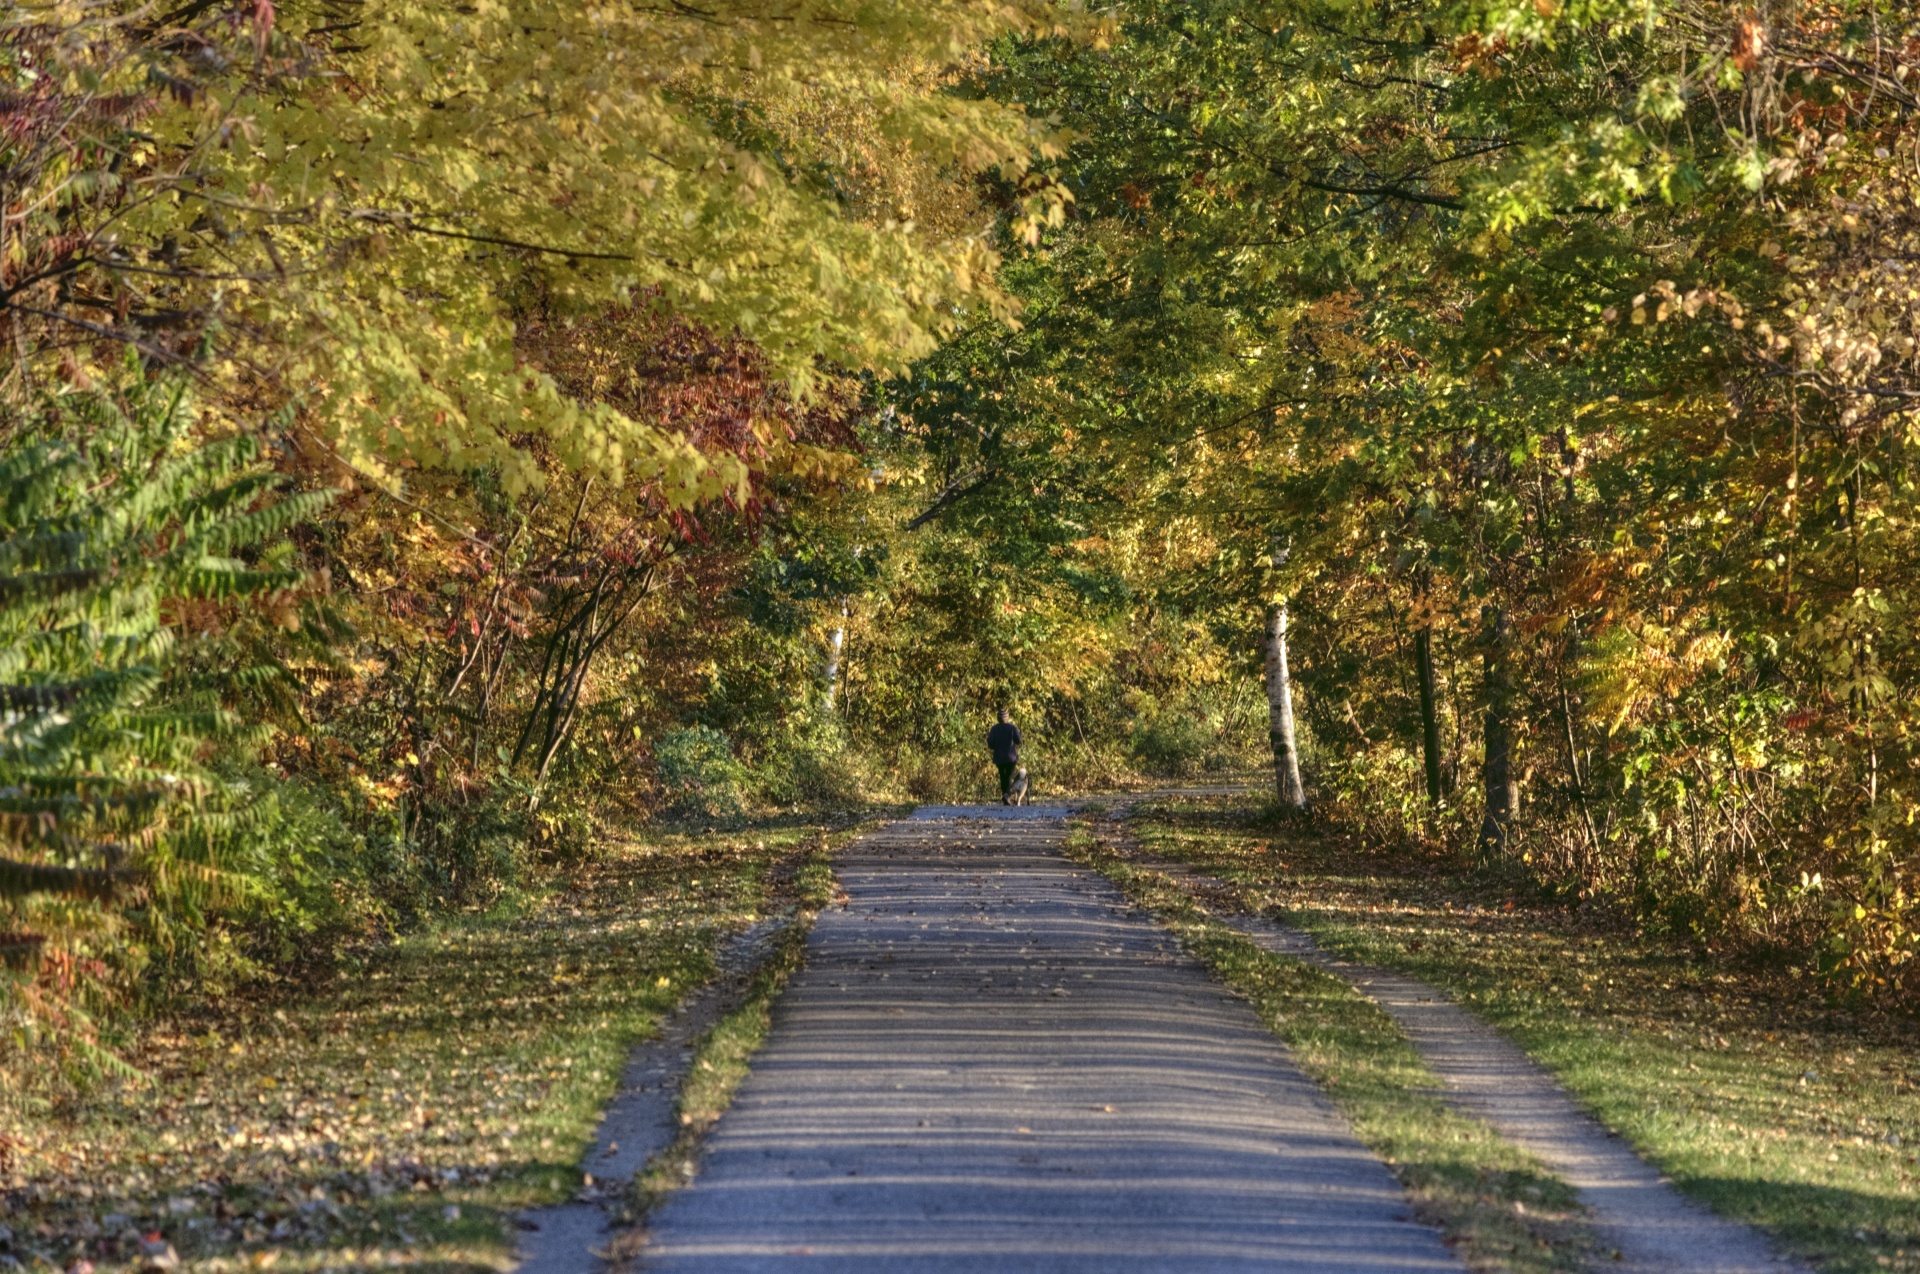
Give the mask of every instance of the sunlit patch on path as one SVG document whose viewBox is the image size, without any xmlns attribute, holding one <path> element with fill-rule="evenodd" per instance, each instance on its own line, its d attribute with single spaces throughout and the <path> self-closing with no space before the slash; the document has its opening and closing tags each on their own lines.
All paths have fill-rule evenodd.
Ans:
<svg viewBox="0 0 1920 1274">
<path fill-rule="evenodd" d="M 1400 1186 L 1358 1141 L 1259 1021 L 1100 877 L 1063 859 L 1061 807 L 932 809 L 853 844 L 840 862 L 846 905 L 822 914 L 811 935 L 808 964 L 778 1006 L 769 1042 L 713 1138 L 698 1178 L 657 1210 L 640 1266 L 663 1272 L 835 1268 L 905 1270 L 1436 1271 L 1462 1268 L 1433 1230 L 1412 1221 Z"/>
</svg>

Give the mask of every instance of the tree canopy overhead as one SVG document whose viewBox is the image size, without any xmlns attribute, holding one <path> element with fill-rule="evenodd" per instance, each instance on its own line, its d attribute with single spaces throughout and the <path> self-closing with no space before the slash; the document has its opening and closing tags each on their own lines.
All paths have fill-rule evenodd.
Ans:
<svg viewBox="0 0 1920 1274">
<path fill-rule="evenodd" d="M 737 483 L 740 474 L 692 452 L 654 424 L 572 394 L 516 358 L 515 327 L 529 311 L 573 317 L 647 296 L 713 329 L 751 339 L 795 393 L 809 397 L 823 375 L 897 368 L 930 349 L 960 302 L 1006 312 L 992 281 L 991 209 L 971 216 L 941 196 L 955 176 L 990 170 L 1015 183 L 1046 140 L 1046 126 L 991 100 L 949 91 L 957 67 L 988 37 L 1056 22 L 1045 7 L 962 2 L 927 5 L 747 4 L 684 10 L 643 4 L 303 5 L 143 7 L 15 5 L 0 34 L 17 88 L 7 160 L 9 306 L 16 320 L 54 324 L 50 345 L 118 333 L 159 357 L 185 357 L 210 336 L 216 374 L 301 400 L 317 436 L 355 470 L 387 483 L 408 464 L 462 471 L 497 465 L 515 487 L 534 479 L 521 438 L 539 436 L 563 464 L 609 477 L 648 475 L 694 500 Z M 1020 215 L 1045 219 L 1051 206 L 1043 184 L 1029 183 Z"/>
<path fill-rule="evenodd" d="M 1295 673 L 1321 798 L 1367 819 L 1422 829 L 1704 936 L 1792 934 L 1863 987 L 1909 978 L 1914 951 L 1909 743 L 1914 681 L 1910 574 L 1916 384 L 1914 15 L 1890 5 L 1129 5 L 1112 42 L 1015 41 L 996 65 L 991 91 L 1057 117 L 1079 139 L 1060 165 L 1076 217 L 1012 273 L 1031 308 L 1017 336 L 985 326 L 936 355 L 910 406 L 956 474 L 1003 475 L 962 490 L 943 517 L 992 520 L 1049 484 L 1095 497 L 1096 516 L 1053 510 L 1065 554 L 1131 543 L 1187 544 L 1142 581 L 1162 601 L 1224 618 L 1234 597 L 1250 662 L 1262 604 L 1292 610 Z"/>
</svg>

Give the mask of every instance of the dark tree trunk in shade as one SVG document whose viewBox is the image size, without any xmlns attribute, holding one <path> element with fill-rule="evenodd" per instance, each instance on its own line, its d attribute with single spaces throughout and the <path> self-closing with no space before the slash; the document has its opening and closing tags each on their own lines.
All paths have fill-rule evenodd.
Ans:
<svg viewBox="0 0 1920 1274">
<path fill-rule="evenodd" d="M 1435 805 L 1441 800 L 1442 790 L 1441 743 L 1437 710 L 1431 627 L 1424 624 L 1415 634 L 1415 656 L 1422 724 L 1426 789 L 1429 802 Z"/>
<path fill-rule="evenodd" d="M 1485 811 L 1480 836 L 1482 851 L 1491 855 L 1505 850 L 1519 802 L 1518 784 L 1514 772 L 1511 724 L 1512 692 L 1510 657 L 1511 624 L 1503 609 L 1489 606 L 1483 612 L 1487 622 L 1483 648 L 1484 732 L 1483 786 Z"/>
</svg>

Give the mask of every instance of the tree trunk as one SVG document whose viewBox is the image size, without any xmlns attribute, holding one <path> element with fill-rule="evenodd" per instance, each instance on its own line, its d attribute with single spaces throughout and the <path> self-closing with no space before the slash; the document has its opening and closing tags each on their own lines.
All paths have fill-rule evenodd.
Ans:
<svg viewBox="0 0 1920 1274">
<path fill-rule="evenodd" d="M 1563 665 L 1559 672 L 1560 694 L 1564 732 L 1563 737 L 1571 787 L 1582 821 L 1590 854 L 1598 854 L 1599 840 L 1588 802 L 1585 779 L 1580 768 L 1570 692 L 1567 683 L 1563 657 Z"/>
<path fill-rule="evenodd" d="M 846 622 L 849 612 L 849 603 L 843 598 L 840 608 L 840 622 L 830 631 L 827 655 L 823 666 L 824 702 L 827 711 L 831 712 L 834 708 L 846 631 Z"/>
<path fill-rule="evenodd" d="M 1437 712 L 1431 626 L 1424 625 L 1415 633 L 1415 659 L 1422 721 L 1426 787 L 1429 803 L 1438 805 L 1442 792 L 1441 743 Z"/>
<path fill-rule="evenodd" d="M 511 757 L 516 767 L 538 734 L 537 767 L 528 809 L 539 808 L 542 788 L 557 755 L 570 736 L 587 675 L 595 655 L 656 588 L 660 559 L 656 558 L 643 567 L 607 565 L 572 617 L 549 638 L 538 678 L 535 697 Z M 617 572 L 621 578 L 609 592 Z"/>
<path fill-rule="evenodd" d="M 1265 642 L 1265 670 L 1269 712 L 1269 736 L 1274 758 L 1277 796 L 1283 804 L 1296 809 L 1304 809 L 1306 802 L 1299 767 L 1287 648 L 1287 607 L 1283 602 L 1268 607 Z"/>
<path fill-rule="evenodd" d="M 1513 765 L 1511 721 L 1512 691 L 1509 651 L 1511 624 L 1503 609 L 1490 606 L 1483 610 L 1488 622 L 1483 654 L 1484 718 L 1484 746 L 1483 775 L 1485 812 L 1480 837 L 1482 851 L 1490 855 L 1506 850 L 1511 823 L 1518 810 L 1519 793 Z"/>
</svg>

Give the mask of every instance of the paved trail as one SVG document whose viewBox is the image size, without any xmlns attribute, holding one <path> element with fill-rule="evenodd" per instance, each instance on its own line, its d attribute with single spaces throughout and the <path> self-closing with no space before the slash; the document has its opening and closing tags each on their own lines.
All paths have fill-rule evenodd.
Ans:
<svg viewBox="0 0 1920 1274">
<path fill-rule="evenodd" d="M 658 1274 L 751 1270 L 1024 1271 L 1453 1271 L 1462 1268 L 1432 1230 L 1411 1221 L 1399 1185 L 1360 1144 L 1245 1004 L 1232 998 L 1106 882 L 1059 855 L 1064 810 L 985 810 L 988 822 L 955 822 L 952 811 L 929 810 L 850 846 L 837 867 L 850 901 L 818 918 L 806 966 L 779 1001 L 769 1042 L 710 1142 L 699 1177 L 655 1213 L 640 1268 Z"/>
</svg>

